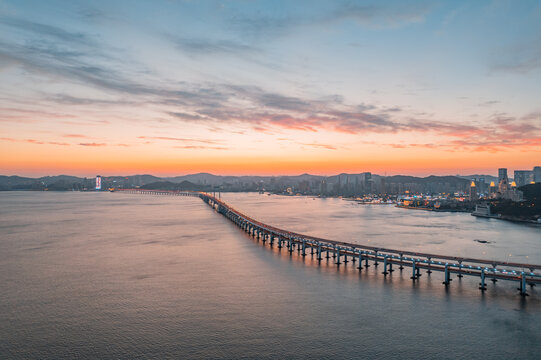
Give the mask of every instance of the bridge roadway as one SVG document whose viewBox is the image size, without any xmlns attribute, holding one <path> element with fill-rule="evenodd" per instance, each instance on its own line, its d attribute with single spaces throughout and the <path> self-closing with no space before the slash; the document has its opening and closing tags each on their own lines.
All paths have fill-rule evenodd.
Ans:
<svg viewBox="0 0 541 360">
<path fill-rule="evenodd" d="M 296 250 L 299 255 L 305 256 L 308 249 L 311 255 L 316 255 L 318 261 L 332 257 L 338 267 L 342 263 L 359 261 L 357 269 L 362 272 L 364 260 L 364 268 L 370 267 L 369 261 L 376 266 L 383 262 L 383 272 L 385 276 L 394 271 L 393 265 L 397 265 L 401 271 L 405 266 L 412 269 L 411 279 L 415 281 L 421 276 L 420 270 L 424 269 L 428 273 L 435 271 L 444 272 L 443 284 L 448 286 L 452 280 L 450 275 L 455 273 L 458 277 L 469 276 L 475 276 L 480 278 L 479 289 L 485 291 L 487 280 L 495 282 L 499 280 L 517 281 L 519 285 L 518 289 L 522 296 L 527 296 L 527 284 L 534 286 L 541 281 L 541 265 L 508 262 L 416 252 L 363 245 L 331 240 L 297 233 L 282 229 L 263 223 L 244 214 L 211 194 L 202 192 L 158 190 L 128 189 L 115 189 L 114 191 L 127 193 L 199 197 L 205 202 L 249 234 L 273 246 L 276 240 L 279 249 L 286 246 L 290 253 Z"/>
</svg>

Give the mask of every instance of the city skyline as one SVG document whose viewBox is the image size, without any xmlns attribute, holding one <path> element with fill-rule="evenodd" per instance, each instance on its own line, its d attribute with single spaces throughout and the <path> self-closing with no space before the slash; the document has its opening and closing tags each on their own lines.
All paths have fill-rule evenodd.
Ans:
<svg viewBox="0 0 541 360">
<path fill-rule="evenodd" d="M 537 98 L 541 90 L 541 4 L 535 1 L 439 2 L 296 2 L 190 1 L 147 3 L 116 2 L 19 2 L 0 0 L 0 149 L 0 173 L 4 175 L 39 176 L 61 174 L 83 176 L 129 174 L 171 176 L 203 172 L 225 175 L 277 175 L 358 173 L 366 171 L 383 175 L 445 175 L 494 174 L 499 166 L 510 170 L 531 170 L 541 159 L 541 108 Z"/>
</svg>

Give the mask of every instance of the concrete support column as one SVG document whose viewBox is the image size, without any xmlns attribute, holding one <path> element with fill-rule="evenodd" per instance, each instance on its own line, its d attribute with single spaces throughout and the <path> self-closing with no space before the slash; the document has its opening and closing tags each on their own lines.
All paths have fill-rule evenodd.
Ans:
<svg viewBox="0 0 541 360">
<path fill-rule="evenodd" d="M 526 291 L 526 276 L 525 272 L 522 272 L 521 277 L 520 284 L 520 288 L 519 288 L 521 296 L 528 296 L 527 292 Z"/>
<path fill-rule="evenodd" d="M 340 249 L 338 248 L 336 248 L 336 253 L 335 251 L 337 261 L 336 262 L 337 265 L 340 265 L 341 261 L 340 263 Z"/>
<path fill-rule="evenodd" d="M 387 255 L 384 255 L 384 272 L 383 270 L 382 274 L 386 275 L 388 274 L 387 267 Z"/>
<path fill-rule="evenodd" d="M 322 260 L 321 253 L 321 245 L 322 244 L 318 243 L 317 254 L 317 259 L 318 261 Z"/>
<path fill-rule="evenodd" d="M 449 285 L 450 283 L 450 275 L 448 267 L 448 264 L 445 264 L 444 271 L 444 279 L 443 284 L 445 285 Z"/>
<path fill-rule="evenodd" d="M 302 256 L 305 257 L 306 255 L 306 243 L 305 239 L 303 239 L 302 244 Z"/>
<path fill-rule="evenodd" d="M 481 283 L 478 285 L 480 285 L 479 289 L 483 291 L 486 290 L 485 277 L 485 270 L 483 267 L 481 270 L 481 276 L 480 274 L 481 279 Z"/>
<path fill-rule="evenodd" d="M 412 274 L 411 279 L 414 280 L 416 279 L 416 264 L 415 259 L 412 259 Z"/>
<path fill-rule="evenodd" d="M 359 266 L 357 268 L 360 270 L 358 271 L 362 271 L 362 262 L 363 258 L 362 256 L 362 252 L 363 251 L 359 250 L 358 260 Z"/>
<path fill-rule="evenodd" d="M 497 282 L 496 275 L 495 276 L 496 272 L 496 266 L 494 266 L 492 270 L 493 270 L 493 278 L 491 279 L 493 283 Z"/>
</svg>

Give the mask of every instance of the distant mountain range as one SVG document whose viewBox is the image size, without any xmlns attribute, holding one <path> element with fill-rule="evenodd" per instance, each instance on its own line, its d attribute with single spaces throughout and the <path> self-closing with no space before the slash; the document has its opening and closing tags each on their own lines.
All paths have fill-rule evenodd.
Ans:
<svg viewBox="0 0 541 360">
<path fill-rule="evenodd" d="M 281 191 L 291 187 L 300 191 L 327 191 L 331 194 L 331 189 L 335 194 L 342 193 L 346 190 L 353 193 L 376 191 L 375 186 L 381 191 L 389 190 L 391 186 L 400 189 L 415 184 L 419 190 L 427 186 L 432 190 L 445 187 L 463 189 L 470 179 L 484 177 L 488 182 L 495 178 L 489 175 L 453 176 L 436 176 L 420 177 L 400 175 L 392 176 L 382 176 L 368 173 L 352 174 L 343 173 L 331 176 L 304 174 L 293 176 L 224 176 L 207 173 L 197 173 L 188 175 L 172 177 L 157 177 L 149 174 L 125 176 L 106 176 L 102 177 L 103 188 L 113 187 L 122 188 L 134 187 L 195 190 L 221 189 L 225 191 L 251 191 L 261 189 Z M 0 190 L 89 190 L 95 188 L 95 178 L 85 178 L 66 175 L 48 176 L 37 178 L 14 176 L 0 176 Z"/>
<path fill-rule="evenodd" d="M 470 180 L 475 179 L 480 179 L 484 178 L 486 183 L 489 183 L 493 181 L 497 184 L 499 180 L 497 176 L 485 175 L 477 174 L 473 174 L 475 175 L 460 175 L 459 177 Z"/>
</svg>

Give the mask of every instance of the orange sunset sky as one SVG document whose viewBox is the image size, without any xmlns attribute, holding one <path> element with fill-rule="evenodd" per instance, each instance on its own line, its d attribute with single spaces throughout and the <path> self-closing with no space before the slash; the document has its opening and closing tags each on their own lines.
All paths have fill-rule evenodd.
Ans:
<svg viewBox="0 0 541 360">
<path fill-rule="evenodd" d="M 541 164 L 541 5 L 537 2 L 322 2 L 243 2 L 92 2 L 0 2 L 0 175 L 32 176 L 67 174 L 79 176 L 145 174 L 168 176 L 200 172 L 229 175 L 331 174 L 369 171 L 380 175 L 495 174 L 498 168 L 528 169 Z"/>
</svg>

